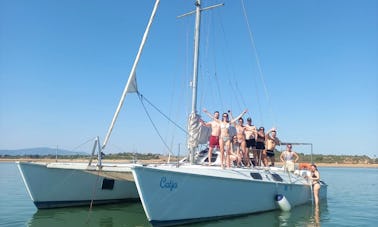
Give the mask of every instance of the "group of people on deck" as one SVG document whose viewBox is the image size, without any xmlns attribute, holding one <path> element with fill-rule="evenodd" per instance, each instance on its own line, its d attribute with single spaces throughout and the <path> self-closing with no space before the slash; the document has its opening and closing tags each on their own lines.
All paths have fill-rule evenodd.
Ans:
<svg viewBox="0 0 378 227">
<path fill-rule="evenodd" d="M 206 109 L 203 110 L 213 121 L 206 122 L 201 120 L 202 124 L 207 127 L 211 127 L 211 135 L 209 139 L 208 164 L 211 165 L 212 152 L 214 148 L 219 148 L 220 152 L 221 167 L 223 168 L 231 166 L 231 161 L 236 163 L 239 168 L 242 165 L 249 167 L 252 165 L 261 165 L 261 160 L 265 166 L 268 166 L 268 157 L 271 163 L 269 166 L 274 166 L 275 158 L 274 150 L 277 145 L 281 145 L 281 141 L 278 139 L 276 129 L 272 128 L 266 134 L 263 126 L 258 129 L 252 123 L 252 119 L 248 116 L 246 126 L 244 123 L 243 116 L 247 113 L 248 109 L 246 109 L 234 119 L 230 110 L 222 114 L 221 120 L 219 111 L 215 111 L 214 114 L 209 113 Z M 287 149 L 280 154 L 280 159 L 284 164 L 285 169 L 291 172 L 294 172 L 294 165 L 299 159 L 298 154 L 292 150 L 292 144 L 287 144 Z M 315 204 L 319 204 L 320 175 L 317 169 L 316 165 L 312 164 L 310 170 Z M 253 161 L 250 163 L 249 153 L 253 152 Z M 236 132 L 232 132 L 233 126 L 236 130 Z"/>
<path fill-rule="evenodd" d="M 247 119 L 247 124 L 244 124 L 243 116 L 249 110 L 245 110 L 234 119 L 230 110 L 222 114 L 221 120 L 219 111 L 215 111 L 214 114 L 209 113 L 205 108 L 204 112 L 213 120 L 208 122 L 201 121 L 204 126 L 211 127 L 211 135 L 209 139 L 209 145 L 208 160 L 210 166 L 213 148 L 219 148 L 220 152 L 221 168 L 230 167 L 232 161 L 236 162 L 237 167 L 242 165 L 249 167 L 252 165 L 261 165 L 268 166 L 268 157 L 271 163 L 269 166 L 274 166 L 275 158 L 274 150 L 277 145 L 281 145 L 281 141 L 278 139 L 276 129 L 272 128 L 266 134 L 264 127 L 259 127 L 258 129 L 252 124 L 252 120 L 249 116 Z M 292 163 L 292 168 L 294 168 L 294 162 L 298 161 L 299 157 L 295 152 L 291 150 L 291 144 L 288 144 L 288 151 L 282 152 L 280 159 L 285 163 Z M 251 152 L 253 155 L 253 160 L 251 163 L 249 156 Z M 236 132 L 232 132 L 232 128 L 235 128 Z"/>
</svg>

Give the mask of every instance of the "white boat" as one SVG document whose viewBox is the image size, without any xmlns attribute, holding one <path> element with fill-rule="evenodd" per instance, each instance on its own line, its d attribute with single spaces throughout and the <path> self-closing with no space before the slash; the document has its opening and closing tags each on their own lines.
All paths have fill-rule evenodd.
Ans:
<svg viewBox="0 0 378 227">
<path fill-rule="evenodd" d="M 195 14 L 196 18 L 195 31 L 195 41 L 193 79 L 193 90 L 192 111 L 189 117 L 188 130 L 188 146 L 191 160 L 190 164 L 172 165 L 165 165 L 133 166 L 132 170 L 142 204 L 148 219 L 155 226 L 181 224 L 206 220 L 244 215 L 278 209 L 287 210 L 291 207 L 311 202 L 313 198 L 311 183 L 304 177 L 307 173 L 301 173 L 295 174 L 288 172 L 281 168 L 272 167 L 238 168 L 232 168 L 224 169 L 220 167 L 199 165 L 194 162 L 195 154 L 198 149 L 201 127 L 196 105 L 197 99 L 197 76 L 200 23 L 201 12 L 214 7 L 201 8 L 200 0 L 196 0 L 196 10 L 184 15 Z M 326 198 L 327 186 L 323 181 L 319 197 Z"/>
<path fill-rule="evenodd" d="M 126 96 L 126 94 L 136 92 L 135 71 L 137 65 L 145 43 L 148 32 L 160 1 L 156 1 L 148 24 L 146 29 L 126 85 L 103 143 L 101 147 L 98 136 L 96 139 L 92 151 L 91 161 L 82 163 L 69 163 L 65 162 L 45 163 L 18 162 L 18 167 L 29 194 L 37 208 L 48 208 L 111 203 L 129 201 L 139 200 L 139 197 L 130 167 L 140 165 L 138 164 L 106 164 L 102 162 L 102 156 L 111 134 Z M 95 154 L 97 150 L 97 162 L 92 164 L 92 158 Z"/>
<path fill-rule="evenodd" d="M 26 186 L 29 195 L 37 208 L 41 209 L 50 208 L 76 206 L 136 201 L 140 200 L 130 168 L 133 164 L 103 164 L 101 170 L 94 166 L 88 166 L 88 163 L 46 163 L 18 162 L 18 166 L 23 180 Z"/>
<path fill-rule="evenodd" d="M 260 169 L 256 168 L 239 168 L 223 169 L 219 167 L 210 167 L 199 165 L 183 165 L 179 167 L 158 165 L 159 166 L 143 166 L 133 167 L 133 172 L 140 197 L 148 219 L 154 225 L 173 225 L 227 217 L 237 216 L 271 210 L 280 209 L 279 205 L 276 200 L 277 195 L 283 195 L 291 206 L 295 206 L 311 202 L 312 200 L 312 194 L 311 187 L 306 179 L 300 175 L 290 174 L 281 169 L 275 168 Z M 322 182 L 320 197 L 325 199 L 327 189 L 326 185 Z"/>
</svg>

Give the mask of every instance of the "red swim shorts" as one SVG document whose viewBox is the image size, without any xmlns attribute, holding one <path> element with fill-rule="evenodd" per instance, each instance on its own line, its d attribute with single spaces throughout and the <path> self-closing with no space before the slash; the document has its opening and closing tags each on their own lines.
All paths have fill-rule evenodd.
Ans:
<svg viewBox="0 0 378 227">
<path fill-rule="evenodd" d="M 218 147 L 219 147 L 219 137 L 217 136 L 210 136 L 209 143 L 209 147 L 213 148 Z"/>
</svg>

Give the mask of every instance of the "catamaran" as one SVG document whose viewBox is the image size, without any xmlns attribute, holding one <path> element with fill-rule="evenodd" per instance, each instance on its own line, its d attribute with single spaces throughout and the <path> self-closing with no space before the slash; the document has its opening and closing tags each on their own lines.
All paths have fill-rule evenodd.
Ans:
<svg viewBox="0 0 378 227">
<path fill-rule="evenodd" d="M 197 93 L 198 71 L 199 51 L 200 21 L 202 12 L 215 6 L 202 8 L 200 0 L 196 0 L 195 11 L 184 15 L 195 14 L 194 52 L 192 90 L 192 107 L 188 122 L 188 132 L 189 164 L 183 163 L 176 165 L 159 165 L 133 166 L 132 171 L 142 204 L 148 219 L 153 226 L 173 225 L 227 217 L 237 216 L 278 209 L 287 210 L 291 207 L 311 202 L 313 196 L 311 184 L 305 176 L 305 172 L 296 174 L 286 171 L 282 168 L 272 167 L 237 168 L 224 168 L 217 166 L 209 166 L 195 163 L 195 155 L 198 150 L 201 131 L 200 115 L 197 110 Z M 324 182 L 321 182 L 320 198 L 326 198 L 327 186 Z"/>
<path fill-rule="evenodd" d="M 137 54 L 126 85 L 112 120 L 104 141 L 101 146 L 99 136 L 95 139 L 93 148 L 91 158 L 88 162 L 78 163 L 59 162 L 49 163 L 21 162 L 17 162 L 18 167 L 30 197 L 37 208 L 50 208 L 111 203 L 130 201 L 138 201 L 139 197 L 131 170 L 131 167 L 139 165 L 135 163 L 123 164 L 107 163 L 103 163 L 102 159 L 102 155 L 108 142 L 122 106 L 126 95 L 130 93 L 136 92 L 137 88 L 135 78 L 135 71 L 141 55 L 147 36 L 158 6 L 160 1 L 156 1 Z M 92 162 L 92 159 L 97 152 L 97 162 Z"/>
</svg>

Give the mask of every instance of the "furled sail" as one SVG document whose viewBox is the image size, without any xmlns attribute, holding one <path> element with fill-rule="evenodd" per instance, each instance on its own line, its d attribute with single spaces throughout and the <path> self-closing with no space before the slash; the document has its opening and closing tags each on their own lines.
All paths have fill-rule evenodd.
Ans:
<svg viewBox="0 0 378 227">
<path fill-rule="evenodd" d="M 200 120 L 200 115 L 199 115 L 195 113 L 191 113 L 189 117 L 188 126 L 188 146 L 189 150 L 193 151 L 194 149 L 198 147 L 199 143 L 200 131 L 201 127 Z"/>
<path fill-rule="evenodd" d="M 128 87 L 127 88 L 126 92 L 129 93 L 136 93 L 138 91 L 136 77 L 136 72 L 133 72 L 133 74 L 131 78 L 130 79 L 130 83 Z"/>
<path fill-rule="evenodd" d="M 211 128 L 202 125 L 200 122 L 201 117 L 197 114 L 192 114 L 189 116 L 188 131 L 188 146 L 189 150 L 193 150 L 199 146 L 197 145 L 203 144 L 207 144 L 209 139 L 209 137 L 211 134 Z"/>
</svg>

